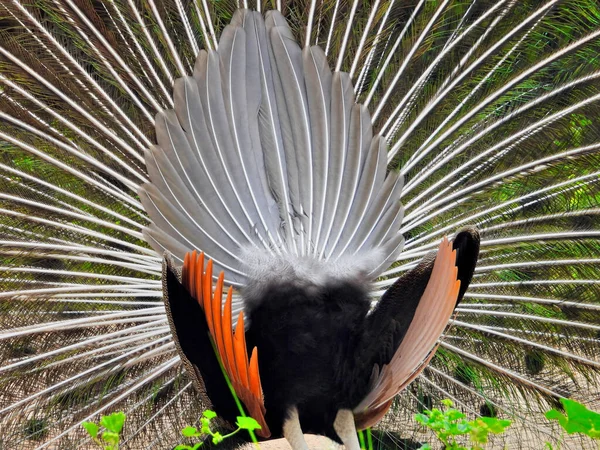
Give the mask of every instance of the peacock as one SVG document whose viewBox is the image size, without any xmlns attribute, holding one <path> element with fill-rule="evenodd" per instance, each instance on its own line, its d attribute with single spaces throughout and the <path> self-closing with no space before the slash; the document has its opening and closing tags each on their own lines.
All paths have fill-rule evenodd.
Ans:
<svg viewBox="0 0 600 450">
<path fill-rule="evenodd" d="M 215 409 L 221 428 L 230 430 L 241 409 L 260 423 L 259 439 L 286 438 L 294 450 L 307 449 L 303 433 L 319 434 L 358 450 L 357 430 L 375 427 L 394 437 L 422 439 L 411 415 L 449 399 L 469 416 L 500 416 L 514 421 L 500 448 L 541 448 L 554 431 L 541 414 L 566 396 L 597 408 L 600 404 L 600 240 L 600 107 L 600 7 L 595 0 L 347 0 L 310 1 L 150 0 L 2 0 L 0 14 L 0 448 L 92 448 L 80 423 L 120 409 L 127 414 L 123 448 L 172 448 L 183 440 L 179 430 L 196 422 L 206 408 Z M 572 440 L 573 449 L 587 444 Z"/>
</svg>

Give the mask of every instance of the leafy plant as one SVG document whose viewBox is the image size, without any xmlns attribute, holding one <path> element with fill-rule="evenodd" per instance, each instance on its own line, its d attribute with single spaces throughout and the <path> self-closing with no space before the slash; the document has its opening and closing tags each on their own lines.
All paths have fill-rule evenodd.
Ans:
<svg viewBox="0 0 600 450">
<path fill-rule="evenodd" d="M 102 416 L 99 423 L 91 422 L 83 422 L 82 425 L 94 442 L 96 443 L 105 450 L 119 450 L 120 437 L 126 418 L 125 412 L 120 411 L 107 416 Z M 101 426 L 107 430 L 100 435 L 99 435 Z"/>
<path fill-rule="evenodd" d="M 435 408 L 426 411 L 422 414 L 415 414 L 415 420 L 419 423 L 432 430 L 444 446 L 445 450 L 483 450 L 483 445 L 488 444 L 489 434 L 502 434 L 511 423 L 511 420 L 505 420 L 489 417 L 481 417 L 471 421 L 466 419 L 466 415 L 453 408 L 453 401 L 445 399 L 441 403 L 446 407 L 442 410 Z M 466 447 L 457 442 L 458 437 L 468 437 L 473 446 Z M 432 448 L 430 444 L 424 444 L 420 450 L 431 450 Z"/>
<path fill-rule="evenodd" d="M 590 410 L 582 404 L 570 399 L 562 398 L 560 400 L 564 408 L 564 413 L 554 409 L 548 411 L 545 416 L 548 420 L 557 420 L 563 430 L 569 434 L 583 434 L 595 440 L 600 440 L 600 413 L 595 412 Z M 551 449 L 558 449 L 562 440 L 562 435 L 555 448 L 550 443 L 546 443 L 546 448 Z"/>
<path fill-rule="evenodd" d="M 207 409 L 200 420 L 201 424 L 200 430 L 190 425 L 182 430 L 182 435 L 188 438 L 200 438 L 204 436 L 211 436 L 213 444 L 220 444 L 223 440 L 231 437 L 242 430 L 247 430 L 249 433 L 262 428 L 255 419 L 245 416 L 238 416 L 236 421 L 237 429 L 229 434 L 223 435 L 217 431 L 213 431 L 210 426 L 211 420 L 217 417 L 216 412 Z M 201 441 L 192 446 L 184 444 L 180 444 L 174 448 L 176 450 L 196 450 L 204 445 L 204 441 Z"/>
</svg>

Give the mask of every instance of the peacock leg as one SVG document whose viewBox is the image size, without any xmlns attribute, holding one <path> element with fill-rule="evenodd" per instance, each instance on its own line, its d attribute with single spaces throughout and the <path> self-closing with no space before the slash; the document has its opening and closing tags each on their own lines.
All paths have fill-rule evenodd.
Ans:
<svg viewBox="0 0 600 450">
<path fill-rule="evenodd" d="M 302 431 L 300 424 L 298 412 L 296 407 L 292 407 L 289 411 L 286 419 L 283 424 L 283 435 L 290 444 L 293 450 L 309 450 Z"/>
<path fill-rule="evenodd" d="M 346 450 L 360 450 L 360 448 L 355 425 L 354 416 L 351 410 L 342 409 L 338 411 L 333 427 L 345 446 Z"/>
</svg>

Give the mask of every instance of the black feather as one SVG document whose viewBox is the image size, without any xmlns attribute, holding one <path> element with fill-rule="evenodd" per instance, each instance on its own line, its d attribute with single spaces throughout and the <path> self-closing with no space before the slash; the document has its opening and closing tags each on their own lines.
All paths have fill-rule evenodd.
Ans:
<svg viewBox="0 0 600 450">
<path fill-rule="evenodd" d="M 300 286 L 290 283 L 273 285 L 264 292 L 263 301 L 252 302 L 255 306 L 249 312 L 250 324 L 247 334 L 248 347 L 258 346 L 259 363 L 267 413 L 266 418 L 274 437 L 280 435 L 283 421 L 290 407 L 297 407 L 304 432 L 325 435 L 340 442 L 332 427 L 339 408 L 352 408 L 365 396 L 370 373 L 359 379 L 361 361 L 355 359 L 359 343 L 360 332 L 364 327 L 370 303 L 365 287 L 346 282 L 321 286 Z"/>
<path fill-rule="evenodd" d="M 462 299 L 472 279 L 476 264 L 478 259 L 480 243 L 480 237 L 478 231 L 474 228 L 467 228 L 457 234 L 453 241 L 453 249 L 457 250 L 457 256 L 458 278 L 461 282 L 461 284 L 456 304 L 458 305 Z"/>
</svg>

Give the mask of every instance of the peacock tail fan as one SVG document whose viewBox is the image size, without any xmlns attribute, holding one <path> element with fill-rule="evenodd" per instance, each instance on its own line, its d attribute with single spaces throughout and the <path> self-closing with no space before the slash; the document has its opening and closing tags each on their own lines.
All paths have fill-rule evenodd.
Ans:
<svg viewBox="0 0 600 450">
<path fill-rule="evenodd" d="M 0 448 L 85 448 L 90 443 L 79 423 L 119 409 L 128 415 L 123 439 L 126 448 L 169 448 L 181 442 L 180 428 L 194 423 L 207 406 L 185 369 L 172 336 L 162 298 L 162 255 L 165 245 L 180 266 L 187 251 L 201 249 L 187 231 L 205 243 L 212 231 L 181 213 L 192 207 L 217 219 L 220 240 L 260 235 L 263 248 L 274 249 L 280 242 L 294 242 L 296 252 L 355 254 L 363 245 L 389 238 L 391 259 L 381 258 L 371 290 L 374 305 L 394 282 L 439 245 L 442 238 L 474 225 L 482 237 L 477 269 L 428 366 L 396 399 L 378 427 L 410 437 L 415 428 L 411 415 L 448 397 L 470 416 L 497 414 L 515 421 L 506 438 L 510 448 L 537 448 L 553 431 L 540 414 L 567 396 L 599 408 L 600 299 L 600 8 L 595 0 L 411 0 L 260 2 L 157 0 L 140 1 L 4 0 L 0 10 Z M 181 139 L 188 124 L 178 109 L 188 78 L 219 74 L 223 84 L 235 68 L 214 57 L 224 53 L 250 62 L 264 36 L 246 40 L 246 49 L 234 48 L 227 26 L 248 27 L 247 17 L 280 33 L 281 47 L 267 46 L 271 59 L 288 48 L 296 52 L 288 74 L 298 75 L 304 57 L 313 61 L 312 73 L 295 79 L 300 93 L 315 78 L 329 83 L 331 98 L 348 99 L 345 110 L 321 112 L 322 121 L 303 124 L 319 145 L 331 141 L 343 118 L 348 136 L 378 157 L 362 178 L 358 163 L 331 179 L 321 160 L 314 166 L 300 157 L 276 178 L 278 162 L 271 158 L 256 166 L 258 183 L 245 192 L 248 203 L 227 190 L 244 179 L 226 169 L 212 184 L 215 194 L 236 199 L 239 213 L 206 201 L 169 207 L 180 188 L 194 190 L 192 181 L 165 177 L 168 196 L 156 181 L 161 168 L 169 167 L 166 139 Z M 212 244 L 216 255 L 221 249 L 226 283 L 238 288 L 245 275 L 229 263 L 240 255 L 222 240 Z M 301 143 L 291 109 L 284 114 L 274 139 L 282 143 L 279 156 L 290 158 L 288 142 Z M 327 182 L 348 183 L 364 195 L 328 201 Z M 244 90 L 260 127 L 266 108 L 250 85 Z M 380 211 L 389 228 L 377 230 L 368 209 Z M 204 97 L 234 103 L 232 95 L 209 90 Z M 297 179 L 305 167 L 315 176 L 309 186 Z M 222 122 L 210 145 L 231 131 Z M 292 98 L 281 79 L 277 98 Z M 335 227 L 353 217 L 354 231 Z M 239 297 L 234 298 L 234 317 L 243 308 Z M 169 227 L 174 216 L 185 228 Z"/>
</svg>

